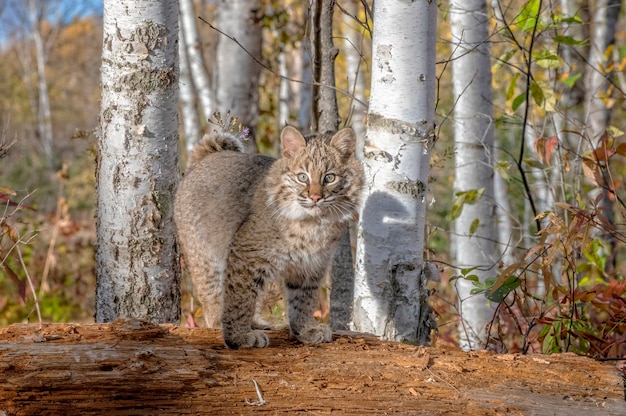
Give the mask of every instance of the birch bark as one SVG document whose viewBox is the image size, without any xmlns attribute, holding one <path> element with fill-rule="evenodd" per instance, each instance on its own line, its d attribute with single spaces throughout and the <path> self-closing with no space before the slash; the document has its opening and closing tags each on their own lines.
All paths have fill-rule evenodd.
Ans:
<svg viewBox="0 0 626 416">
<path fill-rule="evenodd" d="M 261 9 L 258 0 L 221 0 L 218 5 L 217 12 L 220 30 L 236 39 L 241 45 L 221 35 L 217 45 L 216 68 L 214 75 L 214 88 L 217 99 L 217 110 L 223 115 L 230 111 L 231 116 L 236 116 L 242 124 L 248 127 L 254 135 L 256 130 L 259 111 L 258 104 L 258 86 L 261 67 L 247 54 L 249 53 L 260 60 L 262 39 L 260 20 Z M 251 150 L 256 147 L 253 140 L 248 140 L 247 144 Z"/>
<path fill-rule="evenodd" d="M 479 266 L 474 272 L 481 282 L 495 274 L 494 267 L 499 261 L 498 236 L 495 220 L 493 152 L 494 130 L 490 56 L 488 44 L 488 19 L 485 0 L 451 0 L 449 9 L 453 44 L 452 58 L 453 88 L 456 102 L 454 110 L 455 162 L 455 176 L 454 189 L 455 193 L 484 189 L 481 199 L 474 204 L 465 204 L 460 215 L 454 223 L 456 249 L 454 254 L 456 266 L 463 268 Z M 459 278 L 456 282 L 461 320 L 459 327 L 461 349 L 484 349 L 487 345 L 486 328 L 494 313 L 494 308 L 483 295 L 470 295 L 474 286 L 471 281 Z"/>
<path fill-rule="evenodd" d="M 194 9 L 192 0 L 179 0 L 180 18 L 181 31 L 184 35 L 184 42 L 186 49 L 189 65 L 190 74 L 194 84 L 205 121 L 212 117 L 215 105 L 214 91 L 211 87 L 211 82 L 202 51 L 202 45 L 196 23 L 197 18 Z"/>
<path fill-rule="evenodd" d="M 374 17 L 372 77 L 369 114 L 362 158 L 366 173 L 366 192 L 358 223 L 355 285 L 352 326 L 355 330 L 372 333 L 387 339 L 427 344 L 434 323 L 428 303 L 424 258 L 426 197 L 431 149 L 435 139 L 434 126 L 435 84 L 435 52 L 437 3 L 427 1 L 403 2 L 382 0 L 376 3 Z"/>
<path fill-rule="evenodd" d="M 178 70 L 177 61 L 178 39 L 178 2 L 174 0 L 105 0 L 103 20 L 102 93 L 98 148 L 97 184 L 98 188 L 96 265 L 97 271 L 95 322 L 108 322 L 120 317 L 134 317 L 158 323 L 179 323 L 180 309 L 180 268 L 172 215 L 173 198 L 178 176 Z"/>
<path fill-rule="evenodd" d="M 185 146 L 187 153 L 191 152 L 200 138 L 200 126 L 198 120 L 198 110 L 196 104 L 197 95 L 195 85 L 192 77 L 188 53 L 182 26 L 179 27 L 179 65 L 180 71 L 179 86 L 180 108 L 185 142 Z"/>
</svg>

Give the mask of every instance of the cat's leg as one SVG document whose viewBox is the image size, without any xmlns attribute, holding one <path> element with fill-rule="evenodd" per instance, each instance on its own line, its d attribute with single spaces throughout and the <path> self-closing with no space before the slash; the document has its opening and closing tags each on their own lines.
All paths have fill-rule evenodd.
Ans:
<svg viewBox="0 0 626 416">
<path fill-rule="evenodd" d="M 208 256 L 195 256 L 192 261 L 188 263 L 188 267 L 192 280 L 195 295 L 201 304 L 204 321 L 207 328 L 219 328 L 221 325 L 221 314 L 222 288 L 224 272 L 224 262 L 220 262 Z"/>
<path fill-rule="evenodd" d="M 237 269 L 229 264 L 226 274 L 223 288 L 222 333 L 224 341 L 228 347 L 234 349 L 252 347 L 265 347 L 269 346 L 269 339 L 263 330 L 253 329 L 256 307 L 259 294 L 263 287 L 263 278 L 254 278 L 249 268 L 243 268 Z"/>
<path fill-rule="evenodd" d="M 306 281 L 302 282 L 297 279 L 286 279 L 285 283 L 288 301 L 288 314 L 291 334 L 302 343 L 319 343 L 330 342 L 332 339 L 332 332 L 329 326 L 317 322 L 314 317 L 314 313 L 319 305 L 319 282 L 315 281 Z"/>
</svg>

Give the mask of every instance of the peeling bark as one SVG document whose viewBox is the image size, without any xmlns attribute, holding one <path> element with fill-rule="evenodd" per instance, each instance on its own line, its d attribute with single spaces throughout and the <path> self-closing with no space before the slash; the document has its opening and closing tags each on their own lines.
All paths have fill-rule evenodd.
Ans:
<svg viewBox="0 0 626 416">
<path fill-rule="evenodd" d="M 362 157 L 366 173 L 366 195 L 360 214 L 358 225 L 353 322 L 353 328 L 358 331 L 373 333 L 386 339 L 424 344 L 430 341 L 430 331 L 436 326 L 428 302 L 427 276 L 423 255 L 425 240 L 426 185 L 428 181 L 430 152 L 435 140 L 434 106 L 435 102 L 435 59 L 436 3 L 383 1 L 377 4 L 374 13 L 372 84 L 366 134 Z"/>
<path fill-rule="evenodd" d="M 109 0 L 104 2 L 104 31 L 102 65 L 102 93 L 97 172 L 98 199 L 96 264 L 97 270 L 95 316 L 96 322 L 109 322 L 118 317 L 135 317 L 159 323 L 178 323 L 180 314 L 180 268 L 172 216 L 172 202 L 178 178 L 178 69 L 177 62 L 178 40 L 178 3 L 172 0 L 150 1 Z"/>
</svg>

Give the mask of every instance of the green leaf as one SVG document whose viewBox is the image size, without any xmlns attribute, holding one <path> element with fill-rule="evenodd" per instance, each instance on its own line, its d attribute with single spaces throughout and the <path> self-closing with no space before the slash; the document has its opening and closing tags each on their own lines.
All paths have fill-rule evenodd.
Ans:
<svg viewBox="0 0 626 416">
<path fill-rule="evenodd" d="M 453 221 L 459 217 L 462 211 L 465 204 L 475 204 L 482 196 L 484 192 L 484 188 L 465 191 L 461 191 L 456 193 L 456 197 L 452 204 L 450 216 Z"/>
<path fill-rule="evenodd" d="M 514 97 L 512 96 L 515 92 L 516 83 L 520 76 L 520 73 L 516 73 L 511 77 L 511 81 L 510 81 L 506 91 L 506 99 L 507 101 Z"/>
<path fill-rule="evenodd" d="M 576 45 L 580 46 L 585 44 L 587 42 L 579 40 L 578 40 L 574 38 L 571 36 L 565 36 L 558 35 L 554 36 L 554 41 L 561 44 L 566 45 Z"/>
<path fill-rule="evenodd" d="M 537 23 L 537 19 L 539 12 L 540 4 L 540 0 L 529 0 L 524 6 L 521 11 L 519 15 L 515 20 L 514 23 L 518 25 L 522 31 L 532 31 Z"/>
<path fill-rule="evenodd" d="M 498 161 L 494 166 L 494 170 L 501 176 L 503 180 L 508 181 L 510 180 L 510 176 L 509 173 L 511 166 L 510 162 L 504 161 Z"/>
<path fill-rule="evenodd" d="M 464 276 L 466 276 L 471 272 L 477 269 L 478 267 L 479 266 L 474 266 L 472 267 L 466 268 L 462 268 L 461 270 L 461 274 Z"/>
<path fill-rule="evenodd" d="M 546 111 L 551 112 L 555 111 L 556 105 L 556 97 L 554 92 L 550 86 L 546 82 L 542 81 L 532 81 L 530 85 L 530 90 L 531 94 L 537 105 L 542 107 Z"/>
<path fill-rule="evenodd" d="M 526 95 L 527 94 L 523 93 L 519 95 L 513 100 L 512 106 L 512 110 L 515 111 L 519 108 L 520 105 L 526 101 Z"/>
<path fill-rule="evenodd" d="M 545 49 L 540 51 L 532 53 L 533 59 L 536 64 L 545 69 L 555 69 L 561 67 L 561 60 L 555 51 L 547 50 L 549 49 Z"/>
<path fill-rule="evenodd" d="M 574 16 L 567 16 L 560 14 L 555 14 L 553 17 L 554 22 L 557 23 L 578 24 L 582 24 L 583 22 L 581 18 L 576 15 Z"/>
<path fill-rule="evenodd" d="M 472 222 L 469 229 L 469 235 L 472 236 L 474 235 L 480 224 L 480 220 L 477 218 L 472 221 Z"/>
<path fill-rule="evenodd" d="M 582 73 L 577 73 L 566 77 L 568 78 L 564 81 L 563 81 L 567 87 L 572 88 L 576 82 L 582 75 Z"/>
<path fill-rule="evenodd" d="M 491 288 L 485 295 L 488 299 L 494 302 L 499 303 L 505 299 L 507 295 L 516 289 L 521 285 L 521 280 L 516 276 L 512 275 L 505 279 L 498 279 L 491 287 Z"/>
<path fill-rule="evenodd" d="M 464 277 L 465 280 L 470 281 L 476 283 L 480 282 L 479 281 L 479 277 L 477 275 L 473 274 L 472 275 L 468 275 Z"/>
</svg>

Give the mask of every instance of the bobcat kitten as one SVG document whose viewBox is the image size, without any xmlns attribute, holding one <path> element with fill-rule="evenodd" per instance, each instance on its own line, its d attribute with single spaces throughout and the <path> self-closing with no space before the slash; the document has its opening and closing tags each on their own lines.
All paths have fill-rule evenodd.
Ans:
<svg viewBox="0 0 626 416">
<path fill-rule="evenodd" d="M 332 334 L 330 328 L 314 321 L 313 314 L 317 306 L 318 293 L 323 277 L 330 268 L 335 250 L 348 221 L 357 211 L 364 182 L 363 168 L 354 155 L 356 138 L 353 130 L 346 128 L 333 135 L 321 134 L 304 137 L 296 128 L 286 126 L 281 133 L 282 157 L 278 160 L 265 156 L 244 153 L 244 147 L 238 137 L 224 132 L 207 136 L 196 147 L 191 157 L 188 172 L 180 184 L 175 201 L 175 218 L 183 255 L 192 278 L 195 292 L 202 304 L 205 321 L 208 327 L 221 327 L 225 344 L 231 348 L 269 346 L 268 337 L 254 321 L 258 298 L 266 282 L 281 278 L 285 285 L 291 334 L 304 343 L 330 342 Z"/>
</svg>

